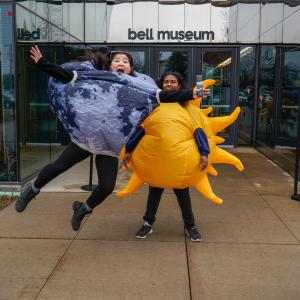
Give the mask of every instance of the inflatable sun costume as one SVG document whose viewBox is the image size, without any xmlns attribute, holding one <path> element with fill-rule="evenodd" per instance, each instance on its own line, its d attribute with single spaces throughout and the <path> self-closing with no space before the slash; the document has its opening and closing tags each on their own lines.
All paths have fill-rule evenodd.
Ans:
<svg viewBox="0 0 300 300">
<path fill-rule="evenodd" d="M 129 166 L 133 171 L 127 186 L 116 194 L 120 196 L 124 196 L 136 191 L 145 183 L 155 187 L 168 188 L 177 188 L 179 189 L 193 186 L 206 198 L 217 204 L 222 204 L 223 200 L 214 194 L 208 179 L 208 174 L 216 176 L 217 172 L 213 165 L 223 163 L 234 165 L 241 172 L 244 168 L 240 160 L 228 152 L 217 146 L 225 141 L 224 139 L 216 135 L 235 121 L 239 114 L 241 108 L 236 108 L 232 114 L 228 116 L 216 117 L 207 117 L 213 108 L 201 109 L 194 105 L 191 100 L 184 108 L 179 103 L 161 104 L 143 123 L 145 135 L 132 153 L 132 157 Z M 207 136 L 210 148 L 210 153 L 208 157 L 208 166 L 205 170 L 201 171 L 200 166 L 200 155 L 193 136 L 195 129 L 200 127 L 203 128 Z"/>
</svg>

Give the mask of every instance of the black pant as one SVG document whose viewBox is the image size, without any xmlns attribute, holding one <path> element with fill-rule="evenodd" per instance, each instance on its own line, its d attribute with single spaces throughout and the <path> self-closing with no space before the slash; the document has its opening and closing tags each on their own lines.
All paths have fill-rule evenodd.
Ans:
<svg viewBox="0 0 300 300">
<path fill-rule="evenodd" d="M 192 211 L 191 200 L 189 192 L 189 187 L 184 189 L 173 189 L 177 197 L 178 203 L 181 209 L 182 215 L 184 221 L 185 227 L 190 228 L 195 226 L 194 216 Z M 155 222 L 155 217 L 161 198 L 162 192 L 163 194 L 164 189 L 162 188 L 153 187 L 149 186 L 149 191 L 146 211 L 143 219 L 151 225 Z"/>
<path fill-rule="evenodd" d="M 115 184 L 117 176 L 118 168 L 118 159 L 115 157 L 104 155 L 96 155 L 95 160 L 98 177 L 98 185 L 94 191 L 91 194 L 87 201 L 88 206 L 93 209 L 108 197 L 113 191 Z M 42 169 L 34 183 L 34 186 L 40 189 L 48 183 L 53 179 L 67 170 L 76 164 L 85 159 L 91 155 L 91 153 L 81 148 L 72 142 L 71 142 L 62 153 L 57 160 L 47 165 Z"/>
</svg>

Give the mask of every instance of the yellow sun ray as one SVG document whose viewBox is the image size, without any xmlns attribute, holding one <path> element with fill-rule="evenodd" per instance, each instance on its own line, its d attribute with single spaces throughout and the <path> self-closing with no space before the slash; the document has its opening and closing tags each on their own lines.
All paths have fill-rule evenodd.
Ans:
<svg viewBox="0 0 300 300">
<path fill-rule="evenodd" d="M 223 202 L 223 200 L 215 195 L 213 192 L 207 176 L 208 175 L 204 175 L 200 180 L 195 186 L 196 189 L 206 198 L 216 204 L 217 204 L 221 205 Z"/>
<path fill-rule="evenodd" d="M 243 165 L 239 159 L 233 155 L 217 146 L 216 145 L 214 152 L 214 154 L 212 162 L 213 164 L 217 164 L 222 163 L 234 165 L 239 171 L 245 170 Z"/>
<path fill-rule="evenodd" d="M 215 117 L 208 118 L 208 121 L 211 128 L 214 134 L 215 134 L 221 131 L 233 123 L 237 118 L 240 112 L 240 108 L 238 106 L 229 116 Z"/>
<path fill-rule="evenodd" d="M 212 112 L 213 108 L 210 106 L 204 109 L 201 109 L 201 111 L 205 116 L 209 116 L 207 115 Z"/>
<path fill-rule="evenodd" d="M 221 137 L 215 135 L 214 138 L 216 144 L 220 144 L 224 143 L 225 139 Z"/>
<path fill-rule="evenodd" d="M 218 174 L 217 170 L 211 165 L 207 168 L 207 173 L 211 174 L 213 176 L 217 176 Z"/>
<path fill-rule="evenodd" d="M 138 176 L 135 172 L 133 172 L 129 180 L 129 181 L 126 186 L 122 190 L 117 192 L 117 196 L 124 196 L 133 193 L 139 189 L 144 183 Z"/>
</svg>

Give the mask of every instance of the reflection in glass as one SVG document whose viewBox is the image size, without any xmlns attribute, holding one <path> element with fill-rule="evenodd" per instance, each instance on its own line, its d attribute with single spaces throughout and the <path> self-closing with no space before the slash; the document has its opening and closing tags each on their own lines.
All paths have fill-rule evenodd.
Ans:
<svg viewBox="0 0 300 300">
<path fill-rule="evenodd" d="M 14 92 L 14 68 L 13 59 L 14 55 L 13 50 L 13 19 L 12 17 L 13 7 L 11 3 L 1 3 L 0 12 L 0 92 L 0 181 L 5 181 L 9 182 L 17 180 L 16 142 L 15 140 L 16 136 L 16 112 Z"/>
<path fill-rule="evenodd" d="M 273 106 L 274 92 L 275 70 L 275 58 L 276 50 L 274 46 L 261 46 L 261 50 L 259 72 L 259 91 L 257 107 L 258 107 L 257 132 L 257 140 L 262 143 L 271 146 L 273 142 L 272 140 L 273 132 Z"/>
<path fill-rule="evenodd" d="M 134 69 L 136 72 L 145 73 L 145 52 L 141 51 L 130 51 L 128 52 L 132 55 L 134 63 Z"/>
<path fill-rule="evenodd" d="M 18 49 L 18 76 L 19 80 L 18 97 L 18 102 L 20 114 L 19 119 L 20 124 L 19 129 L 21 180 L 40 170 L 43 166 L 56 158 L 60 154 L 63 149 L 64 140 L 62 140 L 64 134 L 60 125 L 52 112 L 48 102 L 47 90 L 48 82 L 48 77 L 31 62 L 28 56 L 29 47 L 21 45 Z M 60 64 L 63 62 L 64 47 L 44 47 L 40 46 L 41 51 L 46 58 L 55 63 Z"/>
<path fill-rule="evenodd" d="M 282 138 L 286 138 L 290 139 L 290 146 L 294 146 L 292 141 L 296 138 L 297 134 L 297 120 L 299 113 L 300 86 L 300 50 L 296 49 L 286 52 L 285 53 L 284 58 L 283 81 L 282 97 L 279 121 L 279 136 Z"/>
<path fill-rule="evenodd" d="M 188 82 L 188 52 L 182 51 L 160 51 L 159 54 L 159 78 L 164 72 L 171 71 L 175 71 L 180 73 L 184 78 L 185 82 Z"/>
<path fill-rule="evenodd" d="M 203 79 L 215 79 L 216 83 L 211 89 L 211 93 L 202 103 L 202 107 L 213 106 L 213 115 L 215 116 L 228 115 L 230 112 L 230 102 L 231 80 L 231 52 L 204 52 L 202 55 L 202 71 Z M 228 135 L 229 129 L 227 128 L 221 133 Z"/>
<path fill-rule="evenodd" d="M 238 121 L 238 144 L 249 145 L 252 141 L 252 134 L 254 111 L 254 106 L 255 92 L 254 88 L 255 82 L 255 46 L 246 46 L 241 48 L 240 53 L 240 77 L 239 100 L 239 105 L 241 109 Z"/>
</svg>

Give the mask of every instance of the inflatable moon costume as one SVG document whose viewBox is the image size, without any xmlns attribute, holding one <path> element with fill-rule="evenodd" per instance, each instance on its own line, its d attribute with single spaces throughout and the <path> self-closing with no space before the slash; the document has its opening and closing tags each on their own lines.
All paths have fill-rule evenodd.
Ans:
<svg viewBox="0 0 300 300">
<path fill-rule="evenodd" d="M 66 84 L 50 77 L 48 92 L 51 106 L 73 142 L 82 148 L 92 153 L 111 154 L 118 155 L 122 147 L 126 142 L 132 132 L 159 104 L 156 97 L 157 87 L 154 81 L 149 76 L 135 72 L 135 76 L 130 76 L 122 73 L 99 70 L 95 69 L 92 63 L 88 61 L 82 62 L 70 62 L 62 65 L 64 68 L 76 71 L 77 76 L 76 81 Z"/>
</svg>

